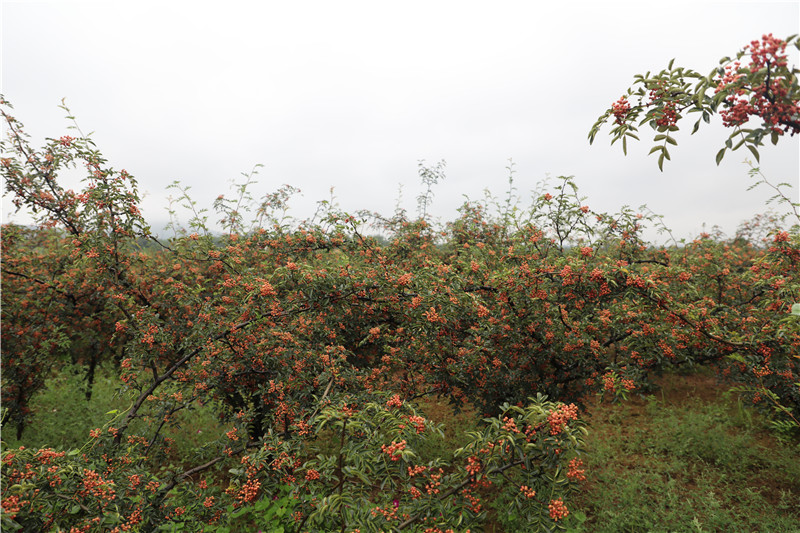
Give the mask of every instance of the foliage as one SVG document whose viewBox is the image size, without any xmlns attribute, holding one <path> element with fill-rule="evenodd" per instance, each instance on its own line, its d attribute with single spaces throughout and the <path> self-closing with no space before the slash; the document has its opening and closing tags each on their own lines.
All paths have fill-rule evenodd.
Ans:
<svg viewBox="0 0 800 533">
<path fill-rule="evenodd" d="M 3 451 L 3 524 L 7 528 L 154 531 L 208 526 L 220 530 L 273 525 L 297 531 L 353 528 L 440 531 L 478 526 L 486 517 L 482 494 L 491 490 L 512 509 L 508 524 L 531 531 L 565 529 L 572 494 L 583 476 L 580 407 L 592 393 L 608 393 L 619 400 L 648 387 L 650 376 L 672 366 L 708 365 L 752 393 L 752 401 L 774 411 L 776 423 L 791 437 L 797 428 L 799 323 L 790 311 L 800 288 L 800 235 L 775 227 L 767 244 L 702 236 L 681 248 L 653 247 L 641 237 L 645 225 L 661 225 L 658 216 L 626 207 L 613 214 L 593 212 L 569 176 L 545 185 L 524 209 L 514 196 L 512 167 L 506 203 L 466 201 L 457 220 L 440 228 L 427 218 L 433 187 L 443 176 L 444 164 L 419 169 L 426 191 L 419 198 L 420 218 L 411 221 L 401 209 L 391 218 L 341 213 L 333 200 L 322 202 L 314 220 L 294 221 L 286 214 L 293 189 L 285 187 L 259 200 L 250 196 L 253 172 L 211 206 L 226 232 L 215 236 L 206 224 L 211 214 L 194 203 L 187 188 L 174 184 L 179 196 L 171 206 L 173 238 L 164 241 L 152 235 L 139 211 L 135 178 L 108 165 L 88 136 L 49 138 L 41 149 L 33 149 L 3 100 L 9 135 L 0 165 L 14 203 L 35 213 L 38 228 L 3 227 L 3 419 L 24 432 L 31 400 L 52 372 L 77 364 L 86 367 L 86 391 L 90 394 L 96 366 L 106 362 L 119 370 L 120 397 L 127 403 L 79 450 L 20 449 Z M 416 401 L 429 395 L 448 399 L 456 409 L 472 407 L 484 418 L 453 457 L 419 458 L 442 430 L 417 413 Z M 171 435 L 198 406 L 217 415 L 222 429 L 177 458 Z M 81 165 L 88 170 L 81 193 L 63 189 L 58 172 Z M 385 244 L 363 234 L 369 216 L 388 234 Z M 178 224 L 176 210 L 182 206 L 191 212 L 188 230 Z M 748 234 L 764 234 L 755 224 Z"/>
<path fill-rule="evenodd" d="M 726 57 L 720 60 L 720 65 L 705 76 L 693 70 L 674 66 L 674 60 L 663 70 L 655 74 L 635 75 L 633 86 L 599 118 L 590 130 L 589 139 L 592 143 L 602 125 L 613 119 L 612 144 L 621 139 L 623 151 L 627 153 L 627 138 L 638 140 L 638 126 L 647 124 L 656 131 L 650 153 L 659 153 L 658 166 L 663 170 L 664 159 L 670 160 L 668 145 L 678 145 L 672 133 L 679 130 L 678 123 L 688 113 L 700 113 L 691 133 L 698 131 L 702 121 L 708 124 L 715 113 L 721 115 L 724 126 L 734 128 L 723 148 L 715 156 L 718 165 L 728 150 L 736 150 L 745 145 L 759 160 L 758 148 L 767 136 L 774 145 L 786 133 L 793 135 L 800 132 L 800 88 L 797 77 L 800 70 L 788 64 L 786 47 L 800 48 L 800 40 L 796 34 L 781 41 L 770 34 L 753 41 L 736 54 L 734 59 Z M 745 127 L 754 116 L 761 120 L 761 126 Z"/>
<path fill-rule="evenodd" d="M 469 364 L 446 369 L 435 359 L 448 338 L 466 350 L 484 350 L 476 341 L 475 297 L 459 276 L 441 276 L 449 268 L 458 273 L 474 260 L 463 253 L 444 255 L 426 221 L 397 221 L 398 231 L 386 248 L 361 235 L 356 218 L 329 207 L 321 223 L 287 227 L 270 210 L 284 207 L 285 197 L 269 197 L 257 213 L 274 224 L 249 230 L 238 214 L 252 200 L 246 191 L 251 178 L 237 185 L 237 201 L 217 200 L 215 210 L 223 216 L 229 233 L 214 237 L 184 188 L 181 202 L 193 210 L 192 233 L 178 229 L 167 243 L 152 236 L 138 213 L 135 180 L 128 174 L 108 167 L 89 139 L 65 136 L 36 151 L 26 142 L 20 123 L 4 112 L 12 134 L 2 164 L 8 192 L 35 212 L 41 228 L 3 228 L 4 397 L 20 399 L 8 404 L 7 418 L 23 431 L 27 404 L 52 371 L 74 364 L 96 365 L 108 360 L 119 368 L 121 393 L 130 403 L 103 427 L 90 431 L 91 440 L 80 451 L 6 450 L 3 475 L 4 519 L 7 527 L 149 530 L 167 525 L 178 530 L 184 516 L 224 529 L 221 519 L 231 505 L 245 522 L 284 507 L 263 504 L 289 487 L 297 527 L 381 523 L 403 529 L 483 521 L 477 488 L 499 481 L 505 490 L 518 491 L 517 477 L 532 491 L 551 496 L 558 505 L 530 498 L 525 519 L 544 524 L 567 515 L 565 502 L 575 485 L 562 476 L 566 462 L 581 446 L 576 408 L 547 403 L 541 396 L 526 410 L 505 404 L 495 382 L 463 392 L 457 387 L 478 369 Z M 425 423 L 404 400 L 440 391 L 459 404 L 469 396 L 506 420 L 487 421 L 461 454 L 448 463 L 435 459 L 424 464 L 408 464 Z M 213 406 L 227 429 L 175 465 L 169 432 L 197 405 Z M 59 169 L 83 161 L 89 170 L 82 193 L 64 190 L 58 182 Z M 378 487 L 402 489 L 408 496 L 400 512 Z M 344 438 L 336 451 L 320 445 L 329 427 Z M 509 396 L 521 407 L 534 390 L 520 385 Z M 196 479 L 203 473 L 219 472 L 221 485 Z M 510 429 L 510 419 L 527 433 L 521 436 Z M 31 348 L 25 335 L 43 340 Z M 527 473 L 508 476 L 524 464 Z M 437 318 L 436 307 L 453 316 Z M 386 391 L 397 391 L 387 407 Z M 29 243 L 35 243 L 36 254 L 26 253 Z M 506 307 L 503 300 L 488 305 Z"/>
</svg>

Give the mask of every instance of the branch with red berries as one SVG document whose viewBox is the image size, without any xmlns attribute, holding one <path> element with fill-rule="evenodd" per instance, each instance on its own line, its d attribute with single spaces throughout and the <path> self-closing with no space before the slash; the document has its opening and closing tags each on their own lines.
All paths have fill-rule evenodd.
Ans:
<svg viewBox="0 0 800 533">
<path fill-rule="evenodd" d="M 632 87 L 601 116 L 592 127 L 588 137 L 591 145 L 602 126 L 607 122 L 614 122 L 611 130 L 612 144 L 622 139 L 623 152 L 627 155 L 627 137 L 638 140 L 638 127 L 647 124 L 656 131 L 652 153 L 659 152 L 658 165 L 662 171 L 664 160 L 670 160 L 668 145 L 678 145 L 672 133 L 679 130 L 678 122 L 691 112 L 701 114 L 692 129 L 692 135 L 699 129 L 701 122 L 709 123 L 713 114 L 720 114 L 724 126 L 734 129 L 715 157 L 718 165 L 728 150 L 736 150 L 745 145 L 759 161 L 758 148 L 768 136 L 774 145 L 786 132 L 791 136 L 800 132 L 800 88 L 797 75 L 800 70 L 788 66 L 787 47 L 792 46 L 800 50 L 800 39 L 796 34 L 782 41 L 770 34 L 753 41 L 737 53 L 735 60 L 727 57 L 720 60 L 720 65 L 705 76 L 693 70 L 673 66 L 674 58 L 665 69 L 656 74 L 635 75 Z M 750 127 L 750 121 L 759 118 L 761 125 Z"/>
</svg>

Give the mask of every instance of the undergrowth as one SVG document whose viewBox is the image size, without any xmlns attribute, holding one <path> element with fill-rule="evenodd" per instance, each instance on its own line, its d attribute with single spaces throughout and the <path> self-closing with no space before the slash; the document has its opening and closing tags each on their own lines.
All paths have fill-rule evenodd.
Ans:
<svg viewBox="0 0 800 533">
<path fill-rule="evenodd" d="M 783 443 L 767 432 L 765 423 L 709 375 L 695 374 L 688 375 L 668 374 L 658 381 L 662 389 L 617 405 L 596 400 L 588 405 L 587 476 L 583 491 L 576 497 L 564 526 L 571 532 L 750 532 L 755 531 L 800 532 L 800 466 L 797 445 Z M 19 442 L 10 431 L 3 433 L 3 447 L 50 447 L 68 449 L 82 446 L 89 432 L 127 408 L 128 399 L 118 391 L 118 381 L 107 368 L 98 375 L 91 401 L 86 401 L 78 372 L 66 372 L 51 378 L 32 404 L 33 412 L 28 428 Z M 443 438 L 431 440 L 419 453 L 426 458 L 452 458 L 453 451 L 464 444 L 467 432 L 475 430 L 480 422 L 473 410 L 467 409 L 457 413 L 442 400 L 433 398 L 418 400 L 418 407 L 427 417 L 446 426 Z M 162 458 L 165 463 L 204 443 L 204 436 L 217 434 L 218 421 L 209 406 L 182 415 L 169 436 L 175 439 L 173 458 Z M 492 500 L 489 492 L 489 520 L 484 531 L 496 533 L 511 531 L 513 519 L 503 501 Z"/>
</svg>

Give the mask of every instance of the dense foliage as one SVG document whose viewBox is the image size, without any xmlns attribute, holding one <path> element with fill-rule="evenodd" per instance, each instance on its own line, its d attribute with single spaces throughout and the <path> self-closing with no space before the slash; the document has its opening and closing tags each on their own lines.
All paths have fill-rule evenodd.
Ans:
<svg viewBox="0 0 800 533">
<path fill-rule="evenodd" d="M 648 386 L 649 377 L 670 365 L 709 365 L 775 414 L 775 423 L 788 434 L 798 430 L 800 326 L 789 310 L 800 294 L 800 231 L 780 225 L 748 224 L 734 240 L 703 235 L 681 246 L 656 247 L 643 240 L 642 230 L 659 218 L 626 208 L 615 214 L 593 212 L 569 177 L 545 185 L 526 208 L 510 193 L 505 204 L 490 199 L 464 203 L 456 220 L 436 229 L 426 215 L 433 185 L 443 177 L 443 165 L 419 168 L 427 192 L 420 197 L 420 216 L 414 220 L 401 210 L 388 219 L 367 213 L 351 216 L 325 201 L 313 220 L 293 221 L 285 215 L 292 188 L 283 188 L 257 202 L 249 196 L 252 174 L 213 204 L 224 233 L 211 233 L 207 211 L 197 209 L 185 188 L 177 201 L 192 213 L 187 229 L 173 221 L 174 236 L 166 241 L 153 235 L 139 212 L 136 180 L 126 172 L 109 166 L 88 136 L 63 136 L 35 149 L 3 101 L 9 139 L 3 146 L 2 169 L 8 194 L 37 217 L 37 228 L 4 225 L 2 233 L 2 372 L 3 422 L 25 431 L 30 401 L 51 374 L 71 363 L 85 365 L 87 398 L 98 364 L 115 365 L 129 407 L 92 432 L 80 450 L 4 449 L 2 523 L 8 530 L 137 531 L 196 529 L 223 531 L 280 523 L 285 531 L 461 530 L 481 524 L 486 515 L 482 501 L 490 489 L 513 504 L 515 525 L 530 531 L 560 529 L 569 517 L 569 497 L 583 479 L 581 404 L 588 394 L 603 393 L 619 398 Z M 484 428 L 450 459 L 421 460 L 417 450 L 442 429 L 419 414 L 414 401 L 432 395 L 448 399 L 457 409 L 472 404 L 485 416 Z M 227 428 L 176 466 L 166 461 L 172 445 L 165 432 L 182 412 L 211 405 Z M 70 168 L 87 169 L 82 191 L 65 190 L 58 174 Z M 370 225 L 384 233 L 383 243 L 364 234 Z"/>
</svg>

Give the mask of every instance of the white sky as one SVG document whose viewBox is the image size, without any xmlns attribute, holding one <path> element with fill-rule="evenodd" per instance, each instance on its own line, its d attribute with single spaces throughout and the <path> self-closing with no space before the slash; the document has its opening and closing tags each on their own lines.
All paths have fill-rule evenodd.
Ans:
<svg viewBox="0 0 800 533">
<path fill-rule="evenodd" d="M 36 142 L 69 133 L 63 111 L 57 107 L 64 96 L 84 131 L 94 131 L 93 138 L 113 166 L 134 173 L 146 195 L 142 210 L 158 232 L 166 221 L 166 185 L 177 179 L 190 186 L 197 203 L 210 207 L 217 195 L 229 192 L 229 182 L 262 163 L 256 195 L 274 190 L 285 182 L 303 190 L 291 204 L 293 217 L 310 218 L 318 201 L 330 198 L 331 186 L 343 210 L 371 209 L 390 216 L 396 207 L 399 183 L 404 185 L 402 204 L 413 216 L 420 189 L 416 162 L 447 160 L 446 180 L 436 187 L 432 213 L 451 221 L 465 195 L 478 200 L 486 187 L 502 198 L 506 190 L 508 158 L 515 162 L 516 186 L 525 197 L 545 176 L 574 175 L 591 209 L 608 212 L 645 203 L 680 237 L 692 238 L 706 225 L 718 224 L 730 235 L 741 221 L 763 211 L 768 189 L 746 190 L 752 181 L 743 162 L 748 152 L 728 153 L 719 168 L 713 158 L 729 133 L 716 122 L 690 137 L 694 116 L 687 120 L 662 174 L 657 169 L 655 155 L 647 157 L 652 136 L 648 126 L 625 158 L 617 145 L 609 147 L 608 126 L 591 147 L 586 136 L 595 119 L 626 90 L 635 74 L 663 69 L 669 60 L 705 73 L 765 32 L 782 38 L 800 32 L 800 2 L 509 2 L 377 1 L 211 2 L 196 1 L 64 2 L 2 1 L 2 91 Z M 776 147 L 763 147 L 761 168 L 772 180 L 791 182 L 795 202 L 800 188 L 800 139 L 787 137 Z M 2 221 L 26 222 L 4 198 Z"/>
</svg>

